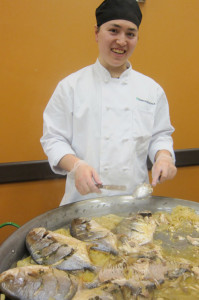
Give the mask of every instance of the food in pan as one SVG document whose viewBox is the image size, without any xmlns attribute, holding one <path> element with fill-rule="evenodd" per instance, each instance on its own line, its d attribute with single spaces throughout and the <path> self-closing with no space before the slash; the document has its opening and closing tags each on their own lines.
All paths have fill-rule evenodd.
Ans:
<svg viewBox="0 0 199 300">
<path fill-rule="evenodd" d="M 123 298 L 125 297 L 123 289 L 118 285 L 113 283 L 109 283 L 100 286 L 96 288 L 90 289 L 79 290 L 73 298 L 73 300 L 89 300 L 87 299 L 94 300 L 110 300 L 129 299 L 127 298 Z"/>
<path fill-rule="evenodd" d="M 134 300 L 155 299 L 160 300 L 199 299 L 199 217 L 190 207 L 177 206 L 171 213 L 163 212 L 152 213 L 147 211 L 137 212 L 124 217 L 113 215 L 89 218 L 79 218 L 74 220 L 66 227 L 52 232 L 44 228 L 33 228 L 27 236 L 26 241 L 30 256 L 18 262 L 16 268 L 8 270 L 0 274 L 0 290 L 10 299 L 24 299 L 59 300 L 63 299 L 86 300 L 96 299 L 103 300 Z M 60 277 L 62 283 L 65 279 L 66 290 L 62 289 L 62 293 L 59 293 L 58 284 L 55 274 Z M 37 298 L 40 291 L 43 297 Z M 27 288 L 31 294 L 27 295 Z"/>
<path fill-rule="evenodd" d="M 90 244 L 92 249 L 99 250 L 111 253 L 116 254 L 118 253 L 117 246 L 117 239 L 116 235 L 106 228 L 101 226 L 101 225 L 94 220 L 93 220 L 86 218 L 77 218 L 72 221 L 71 226 L 71 235 L 76 238 L 87 243 L 88 245 Z"/>
<path fill-rule="evenodd" d="M 26 238 L 26 244 L 29 251 L 32 257 L 37 264 L 44 265 L 49 265 L 61 270 L 70 271 L 76 270 L 89 269 L 94 270 L 94 267 L 90 261 L 88 253 L 86 244 L 72 237 L 65 236 L 61 234 L 46 230 L 45 228 L 35 228 L 29 232 Z"/>
<path fill-rule="evenodd" d="M 121 236 L 123 246 L 124 245 L 128 243 L 130 247 L 141 246 L 149 243 L 152 242 L 154 233 L 156 228 L 156 223 L 152 216 L 153 215 L 149 212 L 139 212 L 141 213 L 124 218 L 116 227 L 114 231 L 117 235 L 118 237 Z"/>
<path fill-rule="evenodd" d="M 1 274 L 1 290 L 12 299 L 18 299 L 22 300 L 33 299 L 37 300 L 52 299 L 58 300 L 67 299 L 71 299 L 75 294 L 77 290 L 77 282 L 74 276 L 67 274 L 66 272 L 45 266 L 32 265 L 34 266 L 20 267 L 9 270 Z"/>
</svg>

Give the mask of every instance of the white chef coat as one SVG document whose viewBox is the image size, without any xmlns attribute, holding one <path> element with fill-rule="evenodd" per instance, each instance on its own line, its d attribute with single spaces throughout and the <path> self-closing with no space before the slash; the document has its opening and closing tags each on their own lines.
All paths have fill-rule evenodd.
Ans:
<svg viewBox="0 0 199 300">
<path fill-rule="evenodd" d="M 174 158 L 172 134 L 174 130 L 170 122 L 168 102 L 163 89 L 152 79 L 132 69 L 130 63 L 127 70 L 123 72 L 120 78 L 112 78 L 107 70 L 97 60 L 95 64 L 86 67 L 70 75 L 61 81 L 56 88 L 44 112 L 44 125 L 41 143 L 50 163 L 51 168 L 55 173 L 67 175 L 65 194 L 60 205 L 101 196 L 131 194 L 137 185 L 144 182 L 148 182 L 147 154 L 153 163 L 156 151 L 163 149 L 170 151 Z M 74 180 L 71 175 L 57 166 L 61 158 L 67 154 L 73 154 L 84 160 L 97 171 L 103 184 L 126 185 L 127 189 L 123 192 L 104 190 L 101 195 L 93 193 L 83 196 L 76 190 Z"/>
</svg>

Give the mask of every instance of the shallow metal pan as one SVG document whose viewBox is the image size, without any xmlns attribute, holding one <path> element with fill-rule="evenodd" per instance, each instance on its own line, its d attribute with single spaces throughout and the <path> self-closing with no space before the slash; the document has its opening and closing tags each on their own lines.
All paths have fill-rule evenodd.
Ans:
<svg viewBox="0 0 199 300">
<path fill-rule="evenodd" d="M 49 211 L 31 220 L 15 231 L 0 247 L 0 273 L 10 268 L 15 262 L 19 260 L 25 255 L 26 255 L 25 238 L 28 232 L 35 227 L 45 227 L 50 230 L 54 230 L 65 226 L 71 222 L 76 217 L 83 217 L 99 216 L 109 214 L 127 215 L 133 212 L 137 212 L 143 210 L 149 210 L 153 212 L 160 211 L 165 211 L 170 212 L 175 207 L 179 205 L 188 206 L 194 209 L 199 213 L 199 203 L 181 199 L 162 197 L 152 196 L 147 199 L 141 199 L 137 200 L 130 196 L 112 196 L 110 197 L 96 198 L 65 205 Z"/>
</svg>

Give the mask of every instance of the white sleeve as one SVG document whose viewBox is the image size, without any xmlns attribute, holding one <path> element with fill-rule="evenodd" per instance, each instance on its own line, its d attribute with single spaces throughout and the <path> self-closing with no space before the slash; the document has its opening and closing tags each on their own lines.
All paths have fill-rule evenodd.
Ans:
<svg viewBox="0 0 199 300">
<path fill-rule="evenodd" d="M 174 160 L 175 162 L 175 156 L 173 148 L 173 140 L 171 136 L 174 131 L 174 127 L 171 125 L 169 111 L 169 107 L 167 99 L 165 94 L 162 88 L 158 86 L 157 95 L 157 106 L 156 108 L 154 122 L 152 138 L 149 147 L 149 157 L 152 163 L 154 163 L 154 159 L 157 152 L 158 151 L 163 149 L 167 150 L 171 153 Z"/>
<path fill-rule="evenodd" d="M 67 80 L 64 80 L 59 83 L 45 109 L 43 116 L 43 135 L 40 140 L 44 151 L 48 158 L 49 163 L 53 171 L 56 173 L 65 175 L 67 172 L 58 167 L 57 166 L 61 158 L 67 154 L 75 154 L 71 146 L 72 134 L 72 127 L 73 105 L 73 94 L 72 89 L 68 83 L 67 85 Z"/>
</svg>

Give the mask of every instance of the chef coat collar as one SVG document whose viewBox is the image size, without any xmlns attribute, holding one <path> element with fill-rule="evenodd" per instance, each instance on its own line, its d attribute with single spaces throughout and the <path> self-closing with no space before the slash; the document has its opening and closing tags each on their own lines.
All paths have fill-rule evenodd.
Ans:
<svg viewBox="0 0 199 300">
<path fill-rule="evenodd" d="M 106 82 L 110 81 L 112 78 L 109 72 L 99 61 L 99 59 L 98 58 L 95 64 L 95 68 L 97 72 L 100 76 L 103 81 Z M 124 80 L 125 81 L 127 80 L 131 70 L 132 70 L 132 66 L 131 66 L 130 62 L 127 62 L 127 68 L 121 75 L 118 79 Z"/>
</svg>

